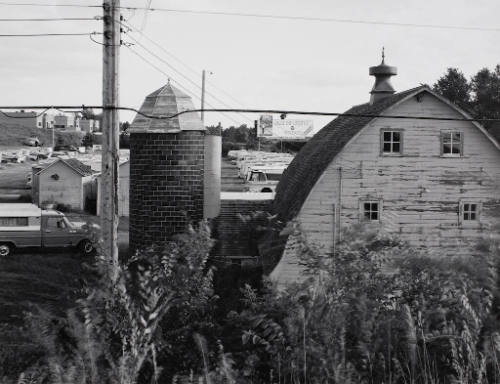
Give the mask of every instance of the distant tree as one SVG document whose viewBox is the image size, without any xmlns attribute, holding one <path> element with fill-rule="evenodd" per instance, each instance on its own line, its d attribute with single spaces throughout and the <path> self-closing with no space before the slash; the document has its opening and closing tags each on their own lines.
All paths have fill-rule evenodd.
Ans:
<svg viewBox="0 0 500 384">
<path fill-rule="evenodd" d="M 247 149 L 255 149 L 257 141 L 255 129 L 249 128 L 245 123 L 237 127 L 232 126 L 222 131 L 222 138 L 223 144 L 237 146 L 243 146 Z"/>
<path fill-rule="evenodd" d="M 446 73 L 433 85 L 433 89 L 460 107 L 466 109 L 470 109 L 471 95 L 471 86 L 462 72 L 456 68 L 448 68 Z"/>
<path fill-rule="evenodd" d="M 96 119 L 96 115 L 93 109 L 89 108 L 84 108 L 82 111 L 82 117 L 85 119 L 91 120 L 95 120 Z"/>
<path fill-rule="evenodd" d="M 500 118 L 500 65 L 497 65 L 493 71 L 485 67 L 479 71 L 468 81 L 460 70 L 456 68 L 448 68 L 446 73 L 434 84 L 433 89 L 437 92 L 462 108 L 470 112 L 472 116 L 479 119 L 484 118 Z M 496 124 L 486 122 L 482 124 L 490 131 Z"/>
<path fill-rule="evenodd" d="M 127 121 L 125 122 L 121 122 L 120 125 L 120 130 L 121 132 L 126 131 L 129 129 L 131 124 Z"/>
<path fill-rule="evenodd" d="M 473 94 L 473 110 L 476 118 L 500 118 L 500 65 L 497 65 L 493 71 L 491 71 L 487 68 L 481 69 L 471 80 L 471 90 Z"/>
</svg>

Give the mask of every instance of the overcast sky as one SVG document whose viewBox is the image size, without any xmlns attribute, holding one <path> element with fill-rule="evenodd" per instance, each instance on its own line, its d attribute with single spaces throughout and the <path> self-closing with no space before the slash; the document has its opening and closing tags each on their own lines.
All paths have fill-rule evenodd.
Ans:
<svg viewBox="0 0 500 384">
<path fill-rule="evenodd" d="M 195 71 L 191 71 L 136 32 L 130 35 L 197 84 L 201 84 L 201 69 L 213 71 L 209 78 L 219 89 L 207 82 L 207 90 L 223 101 L 225 106 L 208 94 L 207 101 L 213 107 L 234 107 L 288 109 L 341 112 L 356 104 L 368 101 L 373 79 L 368 74 L 368 67 L 379 64 L 382 45 L 386 50 L 386 64 L 397 66 L 399 74 L 393 80 L 394 87 L 400 91 L 426 83 L 431 85 L 450 67 L 459 67 L 468 78 L 484 67 L 492 68 L 500 62 L 500 32 L 390 26 L 382 25 L 266 19 L 251 17 L 200 15 L 170 12 L 148 12 L 123 10 L 123 15 L 131 24 Z M 1 38 L 0 105 L 101 104 L 102 61 L 102 46 L 94 43 L 86 36 L 71 37 Z M 437 0 L 433 1 L 355 0 L 346 1 L 326 0 L 122 0 L 122 5 L 185 9 L 332 18 L 367 21 L 499 28 L 500 1 L 496 0 Z M 121 51 L 121 105 L 138 108 L 145 96 L 166 83 L 167 78 L 124 47 Z M 69 21 L 45 23 L 0 22 L 0 34 L 55 32 L 81 32 L 102 31 L 101 21 Z M 1 18 L 42 17 L 91 17 L 100 15 L 102 10 L 98 8 L 35 7 L 0 5 Z M 136 44 L 131 48 L 168 74 L 196 96 L 194 103 L 199 106 L 199 89 Z M 30 0 L 39 4 L 99 4 L 100 0 Z M 214 124 L 221 120 L 224 126 L 235 123 L 227 117 L 207 112 L 206 123 Z M 242 116 L 233 113 L 230 117 L 240 123 L 246 122 Z M 134 114 L 122 113 L 121 120 L 131 120 Z M 326 119 L 315 119 L 318 129 Z M 133 42 L 126 34 L 123 40 Z"/>
</svg>

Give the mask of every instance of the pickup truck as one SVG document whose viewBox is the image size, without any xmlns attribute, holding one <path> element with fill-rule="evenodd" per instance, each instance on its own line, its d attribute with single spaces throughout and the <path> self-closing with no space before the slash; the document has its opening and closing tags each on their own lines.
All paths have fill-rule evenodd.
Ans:
<svg viewBox="0 0 500 384">
<path fill-rule="evenodd" d="M 92 236 L 92 229 L 89 225 L 70 221 L 63 213 L 52 209 L 42 209 L 33 204 L 2 203 L 0 206 L 0 258 L 6 257 L 12 254 L 16 248 L 58 248 L 65 247 L 78 249 L 83 255 L 91 255 L 94 251 L 94 246 L 91 240 Z"/>
<path fill-rule="evenodd" d="M 283 173 L 287 166 L 272 166 L 270 167 L 257 167 L 249 169 L 246 178 L 246 182 L 248 185 L 249 192 L 274 193 Z"/>
</svg>

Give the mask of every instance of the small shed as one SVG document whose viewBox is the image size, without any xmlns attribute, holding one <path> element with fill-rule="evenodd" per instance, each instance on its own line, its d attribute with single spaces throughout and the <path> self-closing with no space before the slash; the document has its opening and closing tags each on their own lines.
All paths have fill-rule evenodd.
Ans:
<svg viewBox="0 0 500 384">
<path fill-rule="evenodd" d="M 72 209 L 81 210 L 85 209 L 85 201 L 92 196 L 95 191 L 93 184 L 93 173 L 90 166 L 85 165 L 77 159 L 59 159 L 45 166 L 36 166 L 32 168 L 32 194 L 33 202 L 39 206 L 46 203 L 62 204 Z"/>
<path fill-rule="evenodd" d="M 129 200 L 130 178 L 130 163 L 127 159 L 127 161 L 119 165 L 119 175 L 118 198 L 118 210 L 119 216 L 129 217 Z M 100 213 L 100 202 L 101 180 L 101 173 L 97 177 L 97 215 L 101 214 Z"/>
</svg>

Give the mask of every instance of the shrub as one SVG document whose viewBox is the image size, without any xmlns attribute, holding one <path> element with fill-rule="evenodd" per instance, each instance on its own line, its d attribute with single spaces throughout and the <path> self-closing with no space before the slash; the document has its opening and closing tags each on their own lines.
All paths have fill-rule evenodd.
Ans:
<svg viewBox="0 0 500 384">
<path fill-rule="evenodd" d="M 415 252 L 396 238 L 362 228 L 356 228 L 344 236 L 333 257 L 327 258 L 302 243 L 301 262 L 305 267 L 308 278 L 305 282 L 289 285 L 285 290 L 277 291 L 271 285 L 262 296 L 248 287 L 246 294 L 248 304 L 246 309 L 233 316 L 232 322 L 241 324 L 243 341 L 249 348 L 240 355 L 241 369 L 251 371 L 258 378 L 257 382 L 270 382 L 270 375 L 279 383 L 383 383 L 392 382 L 411 383 L 494 382 L 500 373 L 497 357 L 500 351 L 498 323 L 492 320 L 492 306 L 496 280 L 496 267 L 493 263 L 498 248 L 492 247 L 481 257 L 475 259 L 475 268 L 471 260 L 437 260 Z M 399 260 L 388 269 L 387 265 L 390 260 Z"/>
<path fill-rule="evenodd" d="M 171 352 L 182 345 L 178 337 L 191 320 L 190 312 L 204 308 L 212 299 L 212 270 L 205 265 L 212 242 L 207 228 L 202 224 L 199 229 L 190 229 L 187 234 L 179 235 L 164 247 L 155 246 L 139 252 L 126 262 L 114 265 L 102 254 L 98 256 L 86 279 L 85 297 L 79 300 L 76 306 L 68 311 L 65 317 L 57 318 L 41 306 L 28 317 L 33 340 L 44 352 L 43 358 L 30 369 L 24 372 L 20 380 L 34 374 L 41 383 L 42 377 L 53 383 L 133 383 L 145 381 L 158 380 L 162 372 L 158 361 L 167 369 Z M 172 319 L 176 320 L 175 325 L 168 322 Z M 181 370 L 174 365 L 171 370 Z"/>
</svg>

